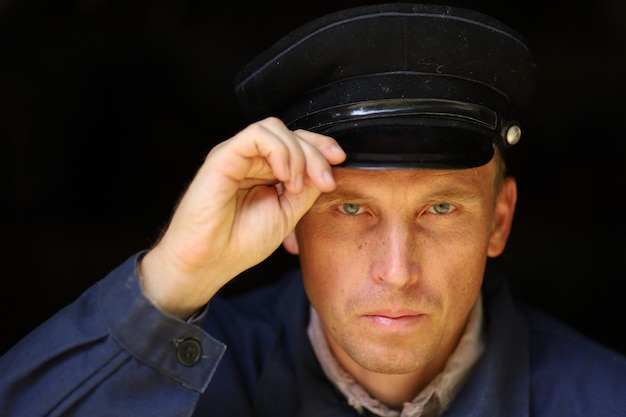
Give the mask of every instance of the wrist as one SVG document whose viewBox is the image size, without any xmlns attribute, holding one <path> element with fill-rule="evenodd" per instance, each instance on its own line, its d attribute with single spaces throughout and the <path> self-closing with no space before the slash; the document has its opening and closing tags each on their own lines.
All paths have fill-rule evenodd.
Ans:
<svg viewBox="0 0 626 417">
<path fill-rule="evenodd" d="M 160 310 L 164 313 L 182 320 L 186 320 L 192 317 L 204 308 L 210 299 L 218 290 L 200 289 L 193 280 L 183 274 L 176 268 L 171 267 L 154 248 L 145 254 L 138 262 L 137 269 L 140 285 L 145 296 Z M 206 284 L 206 279 L 201 281 Z"/>
</svg>

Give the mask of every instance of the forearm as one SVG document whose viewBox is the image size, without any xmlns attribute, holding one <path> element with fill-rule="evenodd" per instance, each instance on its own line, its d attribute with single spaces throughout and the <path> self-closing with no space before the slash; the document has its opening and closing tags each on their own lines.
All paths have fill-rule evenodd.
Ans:
<svg viewBox="0 0 626 417">
<path fill-rule="evenodd" d="M 141 292 L 135 268 L 137 257 L 133 257 L 87 291 L 72 304 L 62 310 L 16 345 L 0 359 L 0 407 L 7 416 L 28 415 L 122 415 L 153 415 L 157 408 L 160 415 L 174 416 L 190 414 L 200 393 L 206 388 L 225 348 L 193 323 L 187 323 L 165 315 L 153 306 Z M 201 353 L 196 362 L 193 347 L 201 347 Z M 118 405 L 125 410 L 120 414 L 111 411 Z M 163 414 L 161 410 L 171 410 L 170 414 Z"/>
</svg>

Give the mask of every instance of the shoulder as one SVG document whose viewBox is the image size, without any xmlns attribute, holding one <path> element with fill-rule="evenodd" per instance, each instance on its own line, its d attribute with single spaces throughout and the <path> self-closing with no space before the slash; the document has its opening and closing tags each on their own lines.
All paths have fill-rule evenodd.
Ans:
<svg viewBox="0 0 626 417">
<path fill-rule="evenodd" d="M 563 415 L 564 410 L 571 410 L 572 415 L 617 416 L 626 415 L 626 400 L 622 394 L 626 383 L 626 357 L 596 342 L 570 326 L 545 313 L 527 305 L 522 305 L 521 309 L 528 322 L 530 333 L 530 371 L 534 405 L 544 411 L 548 411 L 547 415 Z"/>
<path fill-rule="evenodd" d="M 528 322 L 531 338 L 531 360 L 536 361 L 547 367 L 554 366 L 570 365 L 563 372 L 575 372 L 579 369 L 592 372 L 604 372 L 616 368 L 621 371 L 626 371 L 626 359 L 623 355 L 604 346 L 578 331 L 571 326 L 546 313 L 528 305 L 521 305 L 521 309 Z M 622 376 L 626 382 L 626 372 Z"/>
</svg>

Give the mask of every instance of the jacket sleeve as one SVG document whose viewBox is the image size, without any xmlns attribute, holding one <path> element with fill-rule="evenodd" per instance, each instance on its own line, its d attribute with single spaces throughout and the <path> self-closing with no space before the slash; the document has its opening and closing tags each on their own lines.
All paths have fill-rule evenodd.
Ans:
<svg viewBox="0 0 626 417">
<path fill-rule="evenodd" d="M 206 388 L 225 350 L 225 345 L 209 336 L 193 321 L 185 322 L 166 315 L 156 308 L 142 293 L 136 269 L 137 261 L 142 254 L 136 254 L 27 336 L 0 358 L 0 409 L 5 417 L 30 416 L 108 416 L 188 416 L 192 414 L 199 396 Z"/>
</svg>

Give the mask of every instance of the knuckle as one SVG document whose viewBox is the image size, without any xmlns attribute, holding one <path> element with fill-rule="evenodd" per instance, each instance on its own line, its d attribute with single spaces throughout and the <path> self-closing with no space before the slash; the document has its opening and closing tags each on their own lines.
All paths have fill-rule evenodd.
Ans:
<svg viewBox="0 0 626 417">
<path fill-rule="evenodd" d="M 282 121 L 282 120 L 277 117 L 273 116 L 270 116 L 268 117 L 257 122 L 258 123 L 255 123 L 268 128 L 286 128 L 285 124 Z"/>
</svg>

